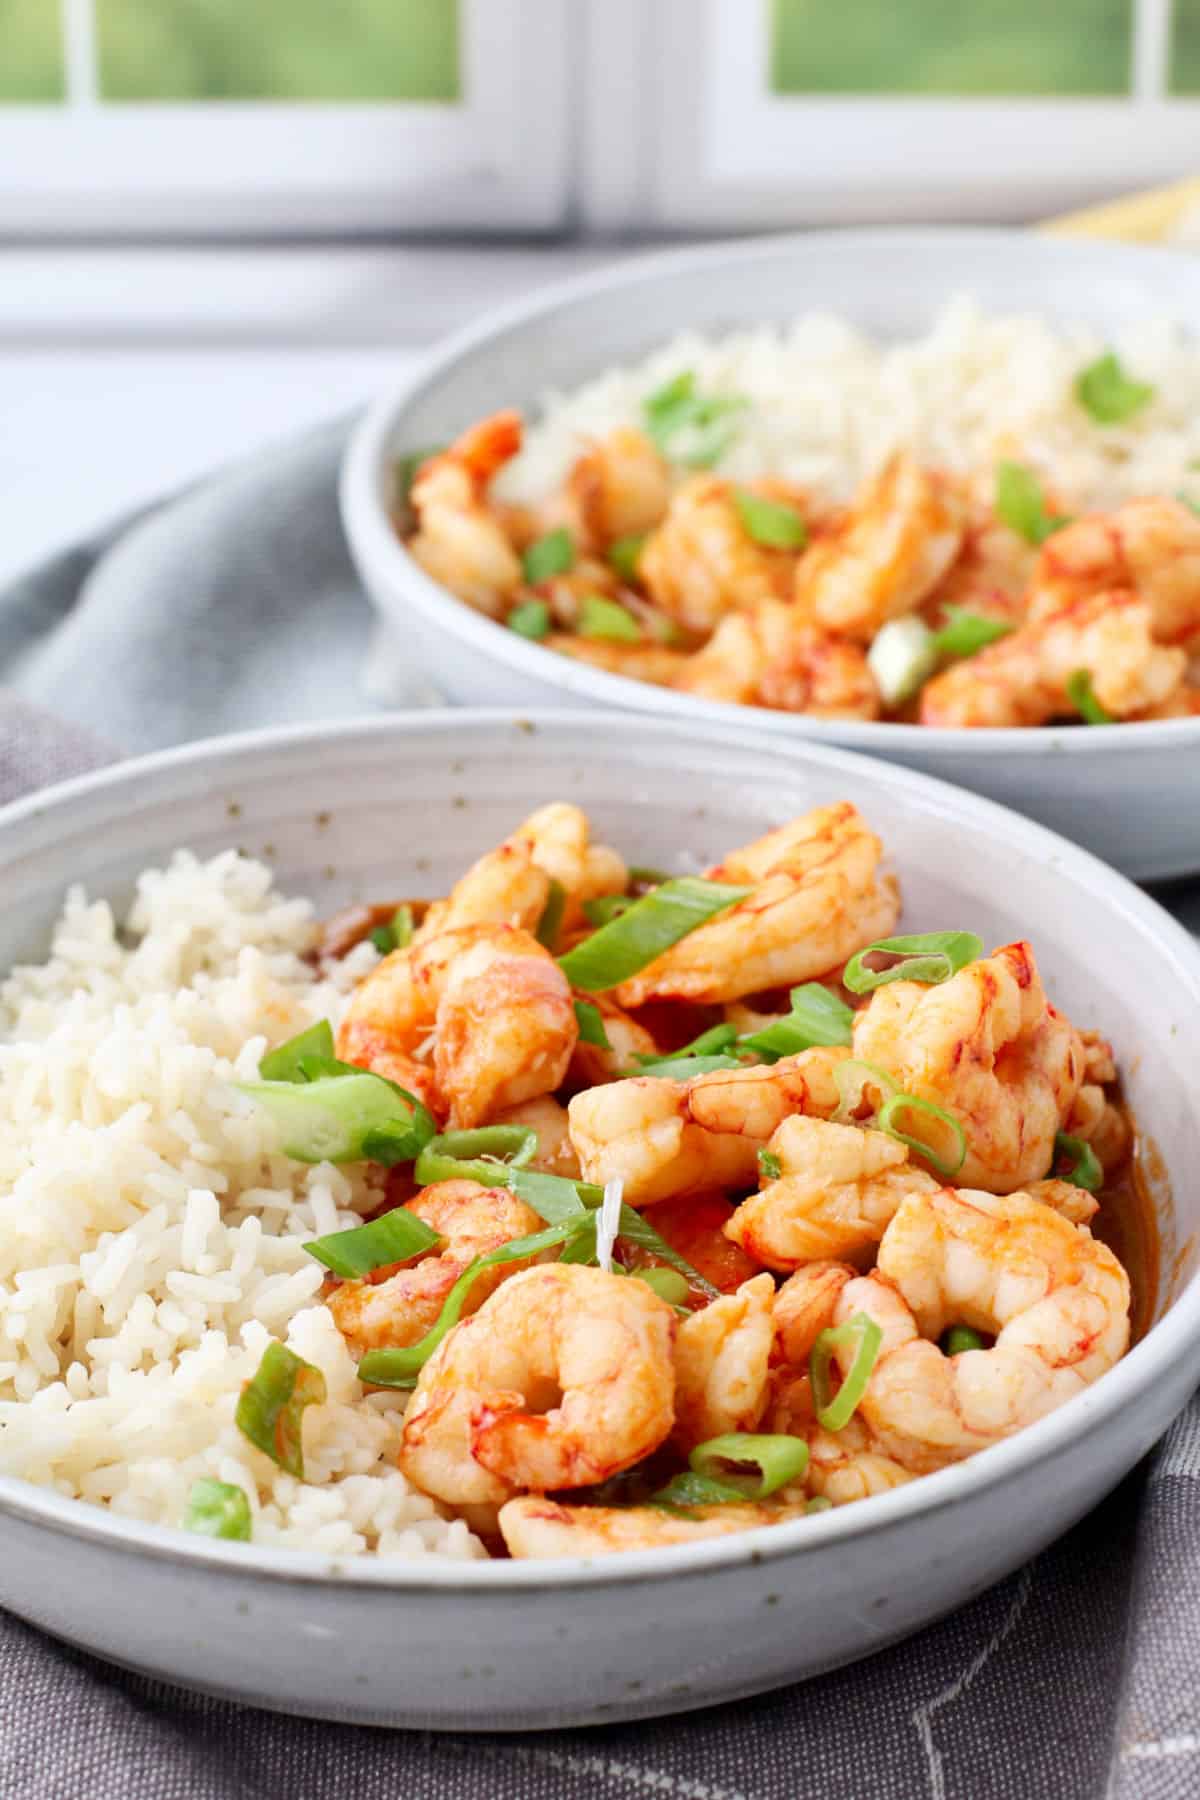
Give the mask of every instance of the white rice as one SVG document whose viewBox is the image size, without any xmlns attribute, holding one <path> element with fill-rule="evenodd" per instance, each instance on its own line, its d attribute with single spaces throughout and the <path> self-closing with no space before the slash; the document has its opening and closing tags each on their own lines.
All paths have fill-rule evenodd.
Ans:
<svg viewBox="0 0 1200 1800">
<path fill-rule="evenodd" d="M 256 1076 L 261 1053 L 324 1016 L 336 1022 L 346 988 L 377 959 L 369 944 L 356 949 L 332 979 L 320 980 L 301 958 L 314 933 L 308 902 L 280 898 L 265 867 L 229 851 L 204 864 L 181 851 L 166 869 L 144 873 L 124 932 L 107 905 L 70 892 L 46 964 L 16 969 L 0 990 L 0 1470 L 148 1522 L 179 1524 L 193 1480 L 205 1475 L 243 1487 L 252 1508 L 254 1542 L 350 1555 L 481 1557 L 485 1551 L 469 1531 L 411 1488 L 394 1463 L 404 1395 L 365 1395 L 330 1313 L 317 1299 L 323 1271 L 302 1249 L 304 1239 L 353 1225 L 375 1200 L 363 1169 L 304 1168 L 272 1150 L 270 1122 L 229 1084 Z M 304 1413 L 305 1481 L 284 1474 L 235 1427 L 236 1397 L 274 1336 L 325 1373 L 329 1401 Z"/>
<path fill-rule="evenodd" d="M 741 480 L 769 472 L 798 482 L 820 501 L 841 502 L 899 446 L 928 463 L 974 476 L 990 491 L 992 468 L 1003 457 L 1029 463 L 1047 479 L 1060 503 L 1069 510 L 1111 506 L 1133 495 L 1186 492 L 1200 500 L 1200 348 L 1177 324 L 1148 320 L 1110 343 L 1090 327 L 1055 328 L 1037 317 L 988 315 L 964 296 L 948 304 L 927 336 L 883 345 L 833 315 L 809 313 L 784 328 L 766 325 L 715 339 L 685 333 L 635 366 L 612 369 L 570 393 L 550 393 L 520 455 L 507 469 L 496 491 L 512 500 L 536 501 L 561 482 L 584 440 L 641 421 L 642 399 L 683 370 L 694 370 L 701 393 L 742 396 L 750 402 L 718 470 Z M 1077 374 L 1108 348 L 1116 348 L 1128 373 L 1156 388 L 1154 400 L 1122 426 L 1098 426 L 1073 396 Z"/>
</svg>

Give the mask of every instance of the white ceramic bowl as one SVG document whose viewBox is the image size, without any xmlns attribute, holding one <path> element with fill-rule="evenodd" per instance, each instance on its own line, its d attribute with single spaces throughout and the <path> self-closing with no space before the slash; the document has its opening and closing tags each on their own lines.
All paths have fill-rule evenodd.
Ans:
<svg viewBox="0 0 1200 1800">
<path fill-rule="evenodd" d="M 1027 310 L 1058 320 L 1086 319 L 1108 333 L 1138 317 L 1200 315 L 1200 259 L 1120 246 L 1059 241 L 1011 231 L 927 229 L 813 234 L 728 243 L 639 259 L 543 292 L 458 335 L 413 377 L 372 407 L 349 446 L 342 482 L 343 519 L 360 575 L 407 655 L 445 697 L 459 704 L 587 703 L 767 733 L 779 744 L 805 738 L 870 751 L 1010 804 L 1082 843 L 1139 880 L 1200 870 L 1200 718 L 1102 728 L 956 731 L 895 724 L 828 721 L 699 699 L 619 677 L 560 656 L 497 625 L 448 594 L 411 559 L 393 531 L 384 507 L 391 455 L 452 437 L 468 423 L 503 405 L 533 410 L 547 389 L 572 386 L 614 364 L 636 359 L 685 328 L 716 332 L 829 308 L 884 339 L 924 332 L 949 296 L 968 291 L 990 310 Z"/>
<path fill-rule="evenodd" d="M 243 737 L 154 756 L 53 790 L 0 813 L 0 968 L 45 950 L 49 924 L 69 882 L 124 903 L 135 872 L 180 844 L 208 854 L 232 842 L 272 855 L 286 888 L 310 894 L 321 911 L 352 898 L 440 889 L 535 805 L 557 795 L 578 801 L 633 860 L 689 870 L 806 807 L 845 796 L 883 832 L 900 874 L 911 925 L 972 927 L 993 943 L 1026 931 L 1037 946 L 1053 995 L 1079 1021 L 1115 1038 L 1135 1108 L 1176 1178 L 1175 1211 L 1163 1206 L 1164 1268 L 1178 1264 L 1174 1293 L 1149 1335 L 1097 1385 L 1024 1433 L 960 1465 L 879 1498 L 779 1527 L 678 1549 L 581 1562 L 411 1565 L 230 1545 L 129 1522 L 14 1479 L 0 1479 L 0 1604 L 107 1657 L 220 1693 L 286 1710 L 388 1724 L 467 1730 L 562 1726 L 681 1711 L 781 1684 L 875 1650 L 974 1595 L 1044 1547 L 1108 1491 L 1164 1429 L 1200 1377 L 1199 1191 L 1188 1179 L 1200 1138 L 1200 949 L 1153 903 L 1094 859 L 1015 815 L 916 774 L 811 745 L 747 743 L 742 734 L 598 713 L 514 718 L 467 712 Z"/>
</svg>

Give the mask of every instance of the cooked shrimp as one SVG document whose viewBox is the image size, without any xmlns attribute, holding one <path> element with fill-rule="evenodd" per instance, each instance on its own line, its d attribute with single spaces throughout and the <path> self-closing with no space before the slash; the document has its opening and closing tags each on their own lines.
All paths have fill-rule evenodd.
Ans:
<svg viewBox="0 0 1200 1800">
<path fill-rule="evenodd" d="M 444 1248 L 390 1274 L 378 1270 L 367 1280 L 342 1282 L 329 1296 L 326 1304 L 355 1356 L 377 1347 L 404 1347 L 417 1342 L 433 1326 L 454 1283 L 473 1260 L 509 1242 L 542 1230 L 542 1220 L 506 1189 L 481 1187 L 473 1181 L 454 1179 L 426 1188 L 404 1207 L 438 1232 Z M 465 1312 L 474 1312 L 498 1285 L 529 1264 L 522 1261 L 485 1270 L 476 1277 L 465 1300 Z"/>
<path fill-rule="evenodd" d="M 417 942 L 464 925 L 505 924 L 535 931 L 547 904 L 554 879 L 564 891 L 563 928 L 580 920 L 582 903 L 603 894 L 622 893 L 627 883 L 627 869 L 618 852 L 606 845 L 592 843 L 589 820 L 581 808 L 567 803 L 552 803 L 535 810 L 502 845 L 480 857 L 452 889 L 446 900 L 432 904 L 417 936 Z"/>
<path fill-rule="evenodd" d="M 832 1324 L 838 1301 L 844 1287 L 857 1273 L 849 1264 L 823 1260 L 810 1262 L 789 1276 L 776 1293 L 773 1308 L 776 1356 L 791 1369 L 806 1369 L 814 1343 L 821 1332 Z"/>
<path fill-rule="evenodd" d="M 457 1126 L 477 1125 L 493 1111 L 555 1090 L 565 1073 L 578 1032 L 569 987 L 552 956 L 526 932 L 510 926 L 478 925 L 448 931 L 390 954 L 354 990 L 337 1032 L 338 1056 L 372 1069 L 417 1091 Z M 433 1038 L 433 1070 L 420 1060 Z"/>
<path fill-rule="evenodd" d="M 664 520 L 642 549 L 638 564 L 639 578 L 660 610 L 689 630 L 708 633 L 730 612 L 753 609 L 765 601 L 786 599 L 796 559 L 792 554 L 760 547 L 748 534 L 737 509 L 730 484 L 709 474 L 690 477 L 675 493 Z"/>
<path fill-rule="evenodd" d="M 810 1456 L 806 1484 L 810 1494 L 828 1499 L 835 1507 L 889 1491 L 916 1478 L 900 1461 L 881 1452 L 859 1419 L 854 1418 L 839 1432 L 831 1433 L 814 1424 L 807 1433 Z"/>
<path fill-rule="evenodd" d="M 734 1207 L 721 1192 L 714 1190 L 687 1193 L 655 1204 L 652 1223 L 659 1235 L 707 1281 L 724 1293 L 732 1292 L 760 1272 L 760 1265 L 724 1234 L 723 1228 L 733 1215 Z"/>
<path fill-rule="evenodd" d="M 688 935 L 615 990 L 619 1003 L 635 1008 L 652 998 L 680 998 L 700 1002 L 728 1002 L 762 990 L 807 981 L 843 963 L 854 951 L 891 932 L 900 911 L 896 879 L 881 872 L 882 846 L 851 803 L 842 803 L 816 809 L 732 853 L 707 873 L 712 880 L 752 887 L 748 897 Z"/>
<path fill-rule="evenodd" d="M 957 606 L 985 617 L 1017 625 L 1025 618 L 1026 596 L 1037 558 L 1036 550 L 1008 526 L 990 516 L 968 528 L 955 561 L 931 595 L 924 611 L 932 624 L 941 625 L 948 607 Z"/>
<path fill-rule="evenodd" d="M 404 1473 L 424 1492 L 452 1504 L 500 1503 L 521 1489 L 542 1492 L 599 1483 L 640 1461 L 665 1441 L 674 1423 L 674 1311 L 644 1283 L 572 1263 L 535 1266 L 502 1285 L 473 1317 L 454 1329 L 422 1369 L 405 1421 L 400 1461 Z"/>
<path fill-rule="evenodd" d="M 566 526 L 579 550 L 602 551 L 616 540 L 643 535 L 657 526 L 667 511 L 670 498 L 670 470 L 651 441 L 642 432 L 623 425 L 589 446 L 573 465 L 563 488 L 546 507 L 546 527 Z"/>
<path fill-rule="evenodd" d="M 538 1140 L 538 1148 L 529 1165 L 533 1169 L 577 1180 L 580 1173 L 578 1160 L 569 1137 L 569 1122 L 566 1109 L 548 1093 L 491 1114 L 488 1119 L 488 1124 L 513 1124 L 525 1126 L 534 1131 Z"/>
<path fill-rule="evenodd" d="M 427 948 L 437 951 L 451 938 L 464 940 L 447 967 L 438 1005 L 434 1059 L 439 1090 L 449 1102 L 451 1123 L 462 1128 L 480 1124 L 495 1111 L 553 1091 L 563 1080 L 578 1033 L 569 984 L 551 954 L 525 931 L 488 927 L 444 934 Z"/>
<path fill-rule="evenodd" d="M 724 1433 L 755 1430 L 768 1402 L 769 1366 L 774 1334 L 772 1305 L 775 1293 L 773 1278 L 764 1272 L 681 1322 L 675 1345 L 676 1384 L 674 1441 L 685 1454 L 698 1444 Z"/>
<path fill-rule="evenodd" d="M 795 598 L 801 611 L 825 629 L 869 643 L 884 622 L 920 607 L 941 581 L 960 550 L 965 522 L 965 504 L 946 480 L 922 468 L 912 457 L 898 451 L 868 484 L 838 526 L 815 541 L 796 567 Z"/>
<path fill-rule="evenodd" d="M 784 1496 L 761 1502 L 732 1503 L 670 1511 L 654 1506 L 609 1507 L 565 1504 L 534 1495 L 510 1500 L 499 1512 L 499 1527 L 512 1558 L 539 1558 L 589 1557 L 693 1542 L 778 1523 L 802 1515 L 807 1508 L 804 1496 L 785 1489 Z"/>
<path fill-rule="evenodd" d="M 627 643 L 585 638 L 565 633 L 553 633 L 545 639 L 546 647 L 607 672 L 656 685 L 671 686 L 685 663 L 687 654 L 682 650 L 651 643 Z"/>
<path fill-rule="evenodd" d="M 1038 623 L 1087 598 L 1110 590 L 1132 590 L 1148 607 L 1154 640 L 1165 645 L 1185 644 L 1200 631 L 1200 518 L 1178 499 L 1162 497 L 1130 501 L 1108 514 L 1089 514 L 1050 536 L 1042 546 L 1032 580 L 1029 617 Z"/>
<path fill-rule="evenodd" d="M 1111 1169 L 1122 1161 L 1129 1149 L 1132 1133 L 1126 1116 L 1119 1106 L 1109 1100 L 1101 1087 L 1087 1082 L 1080 1090 L 1064 1127 L 1067 1134 L 1076 1137 L 1089 1144 L 1104 1170 Z"/>
<path fill-rule="evenodd" d="M 769 1148 L 780 1161 L 782 1174 L 742 1203 L 726 1227 L 727 1235 L 767 1267 L 786 1272 L 825 1258 L 867 1264 L 906 1193 L 935 1190 L 937 1181 L 910 1162 L 908 1148 L 883 1133 L 801 1116 L 786 1118 L 771 1138 Z"/>
<path fill-rule="evenodd" d="M 873 719 L 879 717 L 879 696 L 862 647 L 845 639 L 836 638 L 806 622 L 793 606 L 769 599 L 750 613 L 733 613 L 722 620 L 707 645 L 691 655 L 673 684 L 679 689 L 709 699 L 762 706 L 819 717 Z"/>
<path fill-rule="evenodd" d="M 568 1107 L 571 1137 L 587 1181 L 602 1185 L 617 1176 L 623 1180 L 625 1201 L 634 1206 L 647 1206 L 690 1191 L 750 1186 L 757 1177 L 757 1153 L 785 1117 L 796 1110 L 836 1107 L 838 1098 L 831 1061 L 847 1052 L 808 1051 L 770 1066 L 711 1072 L 683 1083 L 653 1076 L 630 1078 L 575 1095 Z"/>
<path fill-rule="evenodd" d="M 858 1412 L 880 1448 L 917 1474 L 961 1459 L 1039 1419 L 1104 1374 L 1126 1350 L 1129 1337 L 1129 1280 L 1113 1253 L 1088 1232 L 1026 1195 L 943 1190 L 906 1199 L 883 1237 L 876 1272 L 848 1283 L 838 1303 L 837 1322 L 866 1311 L 882 1328 L 883 1342 Z M 935 1342 L 952 1323 L 997 1335 L 993 1347 L 945 1356 Z M 853 1353 L 839 1348 L 834 1355 L 845 1376 Z"/>
<path fill-rule="evenodd" d="M 1066 684 L 1080 671 L 1088 673 L 1096 699 L 1115 718 L 1139 715 L 1166 701 L 1180 687 L 1186 662 L 1184 650 L 1164 648 L 1153 640 L 1151 607 L 1128 590 L 1103 592 L 1084 597 L 1026 626 L 935 676 L 922 690 L 920 709 L 921 723 L 937 726 L 983 727 L 1036 725 L 1077 711 Z"/>
<path fill-rule="evenodd" d="M 970 964 L 939 986 L 900 980 L 878 988 L 854 1020 L 853 1055 L 881 1066 L 903 1090 L 938 1105 L 959 1120 L 966 1135 L 966 1156 L 957 1176 L 965 1184 L 1005 1194 L 1045 1175 L 1051 1166 L 1055 1137 L 1069 1115 L 1082 1081 L 1085 1054 L 1077 1032 L 1047 1000 L 1031 946 L 1020 940 Z"/>
<path fill-rule="evenodd" d="M 1033 1199 L 1050 1207 L 1073 1224 L 1086 1225 L 1093 1219 L 1100 1205 L 1092 1193 L 1069 1182 L 1053 1178 L 1029 1183 L 1024 1190 Z"/>
<path fill-rule="evenodd" d="M 408 549 L 425 570 L 462 600 L 493 617 L 500 617 L 506 601 L 522 583 L 521 563 L 499 519 L 488 509 L 487 487 L 500 468 L 520 450 L 522 433 L 521 415 L 510 411 L 497 413 L 467 431 L 446 450 L 423 464 L 412 483 L 411 506 L 418 525 Z"/>
</svg>

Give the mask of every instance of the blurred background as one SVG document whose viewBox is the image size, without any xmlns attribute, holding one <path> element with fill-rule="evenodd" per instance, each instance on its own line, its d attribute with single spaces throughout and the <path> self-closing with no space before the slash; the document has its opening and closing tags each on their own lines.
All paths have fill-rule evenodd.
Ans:
<svg viewBox="0 0 1200 1800">
<path fill-rule="evenodd" d="M 1027 222 L 1193 174 L 1200 161 L 1200 0 L 587 0 L 41 0 L 0 0 L 0 361 L 9 427 L 0 442 L 0 501 L 9 515 L 0 576 L 62 536 L 255 444 L 352 404 L 431 339 L 505 296 L 651 241 L 797 226 L 924 220 Z M 1186 188 L 1132 232 L 1200 242 L 1197 211 Z"/>
</svg>

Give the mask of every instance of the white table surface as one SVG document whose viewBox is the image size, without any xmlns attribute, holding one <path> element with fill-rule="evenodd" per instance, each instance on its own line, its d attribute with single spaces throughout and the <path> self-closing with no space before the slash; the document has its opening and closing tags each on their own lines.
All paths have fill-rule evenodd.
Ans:
<svg viewBox="0 0 1200 1800">
<path fill-rule="evenodd" d="M 555 247 L 430 247 L 0 250 L 0 586 L 60 547 L 236 457 L 363 404 L 382 384 L 403 374 L 429 344 L 487 307 L 610 257 L 612 252 Z"/>
</svg>

